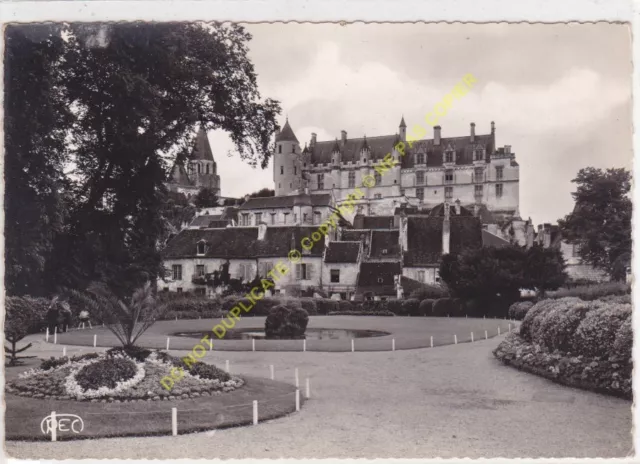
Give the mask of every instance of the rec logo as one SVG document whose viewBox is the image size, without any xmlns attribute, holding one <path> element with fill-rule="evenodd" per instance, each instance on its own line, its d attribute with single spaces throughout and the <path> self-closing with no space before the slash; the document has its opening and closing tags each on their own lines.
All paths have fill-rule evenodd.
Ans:
<svg viewBox="0 0 640 464">
<path fill-rule="evenodd" d="M 84 423 L 81 417 L 73 414 L 57 414 L 54 410 L 50 415 L 44 418 L 41 422 L 41 430 L 44 435 L 51 435 L 52 442 L 57 440 L 58 431 L 63 432 L 72 432 L 79 435 L 84 429 Z"/>
</svg>

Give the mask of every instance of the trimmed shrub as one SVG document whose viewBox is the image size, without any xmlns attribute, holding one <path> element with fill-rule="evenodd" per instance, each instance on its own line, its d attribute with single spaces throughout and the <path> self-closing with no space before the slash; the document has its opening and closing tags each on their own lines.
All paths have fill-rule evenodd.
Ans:
<svg viewBox="0 0 640 464">
<path fill-rule="evenodd" d="M 613 347 L 618 330 L 631 314 L 631 305 L 613 304 L 608 304 L 604 303 L 602 309 L 595 311 L 590 311 L 581 322 L 576 330 L 572 339 L 571 348 L 572 352 L 595 357 L 607 357 L 616 353 Z"/>
<path fill-rule="evenodd" d="M 559 300 L 546 299 L 539 302 L 529 309 L 520 326 L 520 336 L 529 341 L 533 341 L 544 316 L 546 312 L 558 307 L 558 305 L 565 305 L 562 307 L 571 307 L 583 301 L 577 298 L 563 298 Z"/>
<path fill-rule="evenodd" d="M 425 314 L 420 309 L 420 301 L 416 299 L 408 299 L 403 301 L 402 300 L 403 309 L 403 313 L 407 314 L 410 316 L 422 316 Z"/>
<path fill-rule="evenodd" d="M 608 295 L 598 299 L 600 300 L 598 301 L 602 301 L 610 303 L 627 304 L 632 304 L 632 301 L 631 294 L 626 294 L 624 295 Z"/>
<path fill-rule="evenodd" d="M 283 305 L 279 305 L 271 309 L 271 310 L 265 321 L 265 333 L 267 339 L 288 339 L 303 338 L 305 333 L 309 318 L 308 314 L 304 309 L 296 307 L 291 308 Z"/>
<path fill-rule="evenodd" d="M 630 315 L 621 325 L 615 335 L 615 339 L 612 348 L 615 355 L 623 359 L 632 359 L 632 353 L 633 339 L 632 320 Z"/>
<path fill-rule="evenodd" d="M 596 309 L 600 306 L 599 302 L 586 302 L 580 301 L 576 304 L 567 305 L 561 304 L 556 305 L 549 310 L 540 315 L 541 321 L 534 334 L 533 341 L 544 346 L 550 351 L 559 350 L 565 353 L 571 351 L 571 340 L 578 326 L 590 310 Z"/>
<path fill-rule="evenodd" d="M 83 367 L 76 375 L 76 382 L 84 389 L 97 389 L 101 387 L 114 388 L 118 382 L 124 381 L 133 378 L 136 372 L 136 366 L 131 360 L 123 358 L 108 358 Z"/>
<path fill-rule="evenodd" d="M 304 309 L 310 316 L 313 315 L 317 315 L 318 313 L 317 306 L 316 302 L 314 298 L 310 298 L 306 297 L 300 299 L 300 304 L 303 310 Z"/>
<path fill-rule="evenodd" d="M 345 300 L 339 300 L 338 303 L 338 311 L 341 312 L 358 312 L 358 309 L 362 309 L 358 305 L 354 304 L 353 305 L 351 301 Z"/>
<path fill-rule="evenodd" d="M 345 315 L 350 316 L 388 316 L 393 317 L 397 316 L 393 312 L 389 311 L 381 310 L 383 311 L 367 310 L 355 311 L 338 311 L 329 313 L 328 315 L 335 316 Z"/>
<path fill-rule="evenodd" d="M 631 288 L 629 284 L 621 282 L 606 282 L 597 284 L 578 286 L 571 288 L 562 288 L 556 291 L 548 292 L 547 294 L 547 298 L 577 297 L 587 301 L 595 300 L 610 295 L 623 295 L 631 293 Z"/>
<path fill-rule="evenodd" d="M 409 299 L 416 299 L 420 301 L 427 299 L 432 299 L 434 300 L 447 297 L 449 296 L 449 292 L 445 287 L 436 285 L 423 284 L 423 286 L 419 288 L 412 291 L 409 295 Z"/>
<path fill-rule="evenodd" d="M 385 303 L 385 305 L 376 309 L 383 311 L 387 310 L 395 314 L 400 316 L 404 316 L 408 315 L 408 311 L 405 309 L 404 300 L 392 299 L 391 300 L 379 301 L 376 303 Z"/>
<path fill-rule="evenodd" d="M 429 299 L 425 299 L 420 302 L 419 307 L 419 313 L 424 316 L 433 316 L 433 307 L 435 300 Z"/>
<path fill-rule="evenodd" d="M 527 313 L 534 305 L 534 303 L 530 301 L 521 301 L 512 304 L 509 308 L 508 315 L 509 319 L 516 320 L 523 320 Z"/>
<path fill-rule="evenodd" d="M 323 298 L 315 298 L 316 302 L 318 314 L 322 315 L 326 315 L 330 312 L 334 312 L 339 311 L 339 302 L 335 300 Z"/>
<path fill-rule="evenodd" d="M 453 299 L 449 298 L 441 298 L 434 301 L 432 312 L 433 316 L 438 317 L 445 317 L 450 316 L 455 314 L 456 310 L 456 306 Z"/>
</svg>

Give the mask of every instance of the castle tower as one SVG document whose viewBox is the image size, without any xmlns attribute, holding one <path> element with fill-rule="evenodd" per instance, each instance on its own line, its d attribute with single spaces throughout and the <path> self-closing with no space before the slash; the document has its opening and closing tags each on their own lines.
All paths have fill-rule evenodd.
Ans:
<svg viewBox="0 0 640 464">
<path fill-rule="evenodd" d="M 283 128 L 276 136 L 276 148 L 274 156 L 274 173 L 275 195 L 278 196 L 296 194 L 302 185 L 302 167 L 300 161 L 301 151 L 299 143 L 287 119 Z"/>
<path fill-rule="evenodd" d="M 217 165 L 213 156 L 204 125 L 201 125 L 197 134 L 188 166 L 189 173 L 189 177 L 197 188 L 211 188 L 216 194 L 220 195 L 220 177 L 217 173 Z"/>
<path fill-rule="evenodd" d="M 406 126 L 407 128 L 403 115 L 399 126 L 399 135 L 402 141 L 405 142 L 406 142 Z"/>
</svg>

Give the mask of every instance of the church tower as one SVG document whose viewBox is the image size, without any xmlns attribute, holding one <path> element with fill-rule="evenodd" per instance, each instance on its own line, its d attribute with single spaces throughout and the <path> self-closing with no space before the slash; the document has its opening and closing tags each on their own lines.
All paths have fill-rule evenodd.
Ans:
<svg viewBox="0 0 640 464">
<path fill-rule="evenodd" d="M 275 195 L 278 196 L 296 194 L 302 186 L 302 167 L 300 161 L 302 155 L 300 145 L 287 119 L 285 124 L 281 131 L 276 135 L 276 142 L 275 153 L 273 158 L 274 168 L 274 175 Z"/>
<path fill-rule="evenodd" d="M 189 172 L 189 177 L 197 188 L 208 188 L 213 190 L 216 194 L 220 195 L 220 177 L 217 172 L 217 164 L 214 160 L 211 147 L 209 143 L 204 125 L 201 125 L 197 134 L 188 166 Z"/>
</svg>

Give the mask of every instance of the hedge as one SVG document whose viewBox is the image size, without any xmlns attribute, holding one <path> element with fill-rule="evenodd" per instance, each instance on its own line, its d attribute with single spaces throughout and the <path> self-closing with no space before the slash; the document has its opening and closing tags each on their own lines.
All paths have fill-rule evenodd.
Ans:
<svg viewBox="0 0 640 464">
<path fill-rule="evenodd" d="M 457 314 L 456 307 L 456 303 L 453 299 L 449 298 L 442 298 L 435 300 L 432 310 L 432 315 L 436 317 L 444 317 L 451 316 Z"/>
<path fill-rule="evenodd" d="M 445 287 L 434 285 L 424 284 L 420 288 L 413 290 L 409 295 L 409 299 L 416 299 L 420 301 L 427 299 L 437 299 L 444 298 L 450 296 L 448 291 Z"/>
<path fill-rule="evenodd" d="M 425 299 L 420 302 L 419 308 L 419 312 L 424 316 L 432 316 L 433 314 L 433 307 L 435 300 L 429 299 Z"/>
<path fill-rule="evenodd" d="M 360 311 L 339 311 L 331 312 L 327 315 L 336 316 L 344 315 L 355 316 L 397 316 L 393 312 L 385 310 L 373 311 L 365 310 Z"/>
<path fill-rule="evenodd" d="M 402 302 L 403 309 L 403 313 L 404 313 L 410 316 L 423 316 L 426 314 L 420 310 L 420 301 L 416 299 L 410 299 L 404 300 Z"/>
<path fill-rule="evenodd" d="M 607 282 L 597 284 L 577 286 L 572 288 L 562 288 L 556 291 L 547 292 L 547 298 L 555 299 L 567 297 L 577 297 L 583 300 L 588 301 L 596 300 L 611 295 L 625 295 L 631 293 L 631 288 L 629 284 L 620 282 Z"/>
<path fill-rule="evenodd" d="M 534 303 L 530 301 L 523 301 L 517 302 L 512 304 L 509 308 L 508 315 L 509 319 L 514 320 L 523 320 L 527 313 L 534 305 Z"/>
</svg>

